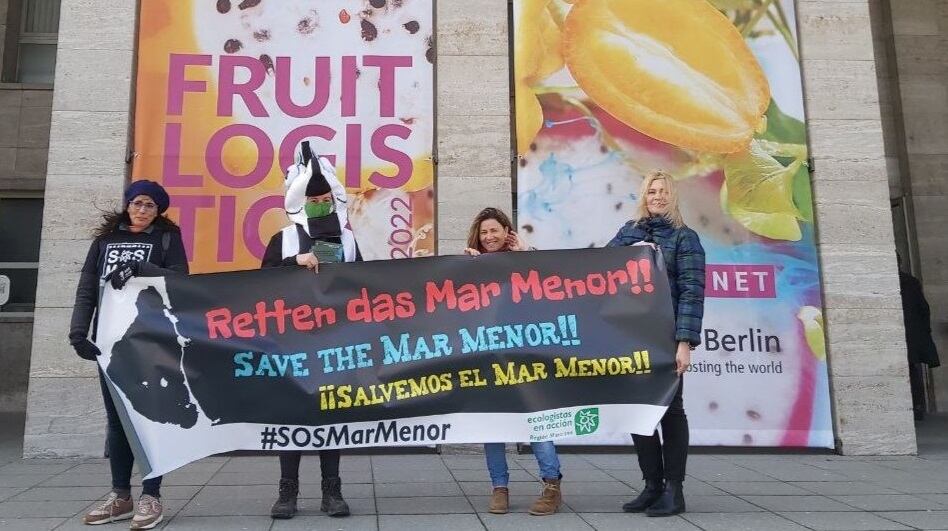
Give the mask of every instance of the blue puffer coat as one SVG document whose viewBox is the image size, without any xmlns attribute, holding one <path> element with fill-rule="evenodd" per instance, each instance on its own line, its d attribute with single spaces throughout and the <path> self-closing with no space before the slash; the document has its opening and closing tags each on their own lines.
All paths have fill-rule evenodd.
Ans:
<svg viewBox="0 0 948 531">
<path fill-rule="evenodd" d="M 705 252 L 695 231 L 687 227 L 677 229 L 667 220 L 659 215 L 651 217 L 627 222 L 606 247 L 628 246 L 638 242 L 652 242 L 660 246 L 663 254 L 669 279 L 676 322 L 675 341 L 688 341 L 693 347 L 701 344 L 701 327 L 703 315 L 705 275 Z"/>
</svg>

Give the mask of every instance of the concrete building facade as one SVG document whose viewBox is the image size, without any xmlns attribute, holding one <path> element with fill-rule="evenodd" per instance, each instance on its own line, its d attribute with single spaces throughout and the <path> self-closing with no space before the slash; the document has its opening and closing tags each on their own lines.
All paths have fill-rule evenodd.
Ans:
<svg viewBox="0 0 948 531">
<path fill-rule="evenodd" d="M 948 345 L 948 236 L 938 228 L 948 214 L 944 195 L 948 187 L 948 3 L 937 0 L 797 0 L 797 13 L 821 261 L 834 422 L 838 451 L 847 454 L 910 454 L 916 451 L 895 251 L 905 249 L 933 304 L 933 327 L 942 353 Z M 30 196 L 44 201 L 34 308 L 0 317 L 0 359 L 13 373 L 0 375 L 0 406 L 22 407 L 28 382 L 24 452 L 27 456 L 92 455 L 101 452 L 104 421 L 95 366 L 76 357 L 65 341 L 78 273 L 99 214 L 92 205 L 108 209 L 120 196 L 129 174 L 137 3 L 133 0 L 114 0 L 106 11 L 94 0 L 60 0 L 54 87 L 18 82 L 13 75 L 0 89 L 0 210 L 6 197 Z M 436 78 L 437 198 L 439 247 L 446 255 L 464 247 L 468 222 L 484 204 L 513 209 L 509 15 L 508 0 L 437 0 L 437 39 Z M 21 24 L 23 7 L 36 0 L 0 0 L 5 77 L 18 40 L 11 37 L 11 24 Z M 948 409 L 948 372 L 933 372 L 934 404 L 941 411 Z M 16 122 L 15 134 L 6 124 Z"/>
</svg>

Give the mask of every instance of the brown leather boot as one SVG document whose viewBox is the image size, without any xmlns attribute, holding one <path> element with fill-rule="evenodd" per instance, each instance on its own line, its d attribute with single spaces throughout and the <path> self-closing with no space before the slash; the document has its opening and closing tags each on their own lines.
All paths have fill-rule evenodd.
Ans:
<svg viewBox="0 0 948 531">
<path fill-rule="evenodd" d="M 497 514 L 506 514 L 509 510 L 509 491 L 507 487 L 494 487 L 490 500 L 488 509 L 490 513 Z"/>
<path fill-rule="evenodd" d="M 554 514 L 558 510 L 562 503 L 562 496 L 560 488 L 561 479 L 543 479 L 543 490 L 540 496 L 533 504 L 529 512 L 532 515 L 542 516 Z"/>
</svg>

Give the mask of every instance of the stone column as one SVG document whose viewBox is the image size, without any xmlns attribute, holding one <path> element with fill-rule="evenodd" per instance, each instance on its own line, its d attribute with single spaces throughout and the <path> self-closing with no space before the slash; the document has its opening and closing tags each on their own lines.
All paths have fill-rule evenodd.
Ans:
<svg viewBox="0 0 948 531">
<path fill-rule="evenodd" d="M 439 254 L 458 254 L 463 251 L 470 221 L 483 207 L 494 206 L 511 213 L 511 114 L 509 85 L 508 26 L 508 0 L 440 0 L 436 2 L 437 40 L 436 80 L 437 198 Z"/>
<path fill-rule="evenodd" d="M 818 249 L 821 263 L 831 387 L 838 449 L 845 454 L 909 454 L 917 452 L 909 389 L 888 184 L 868 0 L 797 0 L 809 143 L 816 170 L 812 174 L 817 217 Z"/>
<path fill-rule="evenodd" d="M 106 7 L 97 0 L 62 0 L 55 86 L 53 101 L 39 275 L 33 337 L 24 450 L 25 457 L 102 454 L 105 418 L 95 364 L 76 357 L 66 340 L 79 271 L 91 241 L 91 231 L 101 219 L 100 209 L 112 209 L 119 205 L 126 177 L 126 155 L 130 139 L 132 79 L 137 9 L 135 0 L 113 0 Z"/>
</svg>

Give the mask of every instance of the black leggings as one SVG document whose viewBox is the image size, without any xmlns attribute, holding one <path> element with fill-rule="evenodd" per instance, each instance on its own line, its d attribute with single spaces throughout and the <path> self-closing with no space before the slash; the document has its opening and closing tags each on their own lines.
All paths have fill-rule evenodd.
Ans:
<svg viewBox="0 0 948 531">
<path fill-rule="evenodd" d="M 684 482 L 689 443 L 689 431 L 687 419 L 683 406 L 683 379 L 680 377 L 677 391 L 660 423 L 664 442 L 659 438 L 657 430 L 650 436 L 632 435 L 640 467 L 643 473 L 643 479 L 650 481 L 672 480 Z"/>
<path fill-rule="evenodd" d="M 99 377 L 102 394 L 107 416 L 107 441 L 112 480 L 112 488 L 117 491 L 130 491 L 130 485 L 134 456 L 123 428 L 110 392 L 100 371 Z M 160 497 L 161 476 L 143 481 L 142 486 L 142 494 Z"/>
<path fill-rule="evenodd" d="M 280 460 L 281 479 L 291 479 L 298 480 L 299 476 L 299 470 L 302 452 L 298 451 L 282 451 L 279 456 Z M 340 450 L 335 449 L 333 450 L 323 450 L 319 451 L 321 475 L 323 479 L 339 477 Z"/>
</svg>

